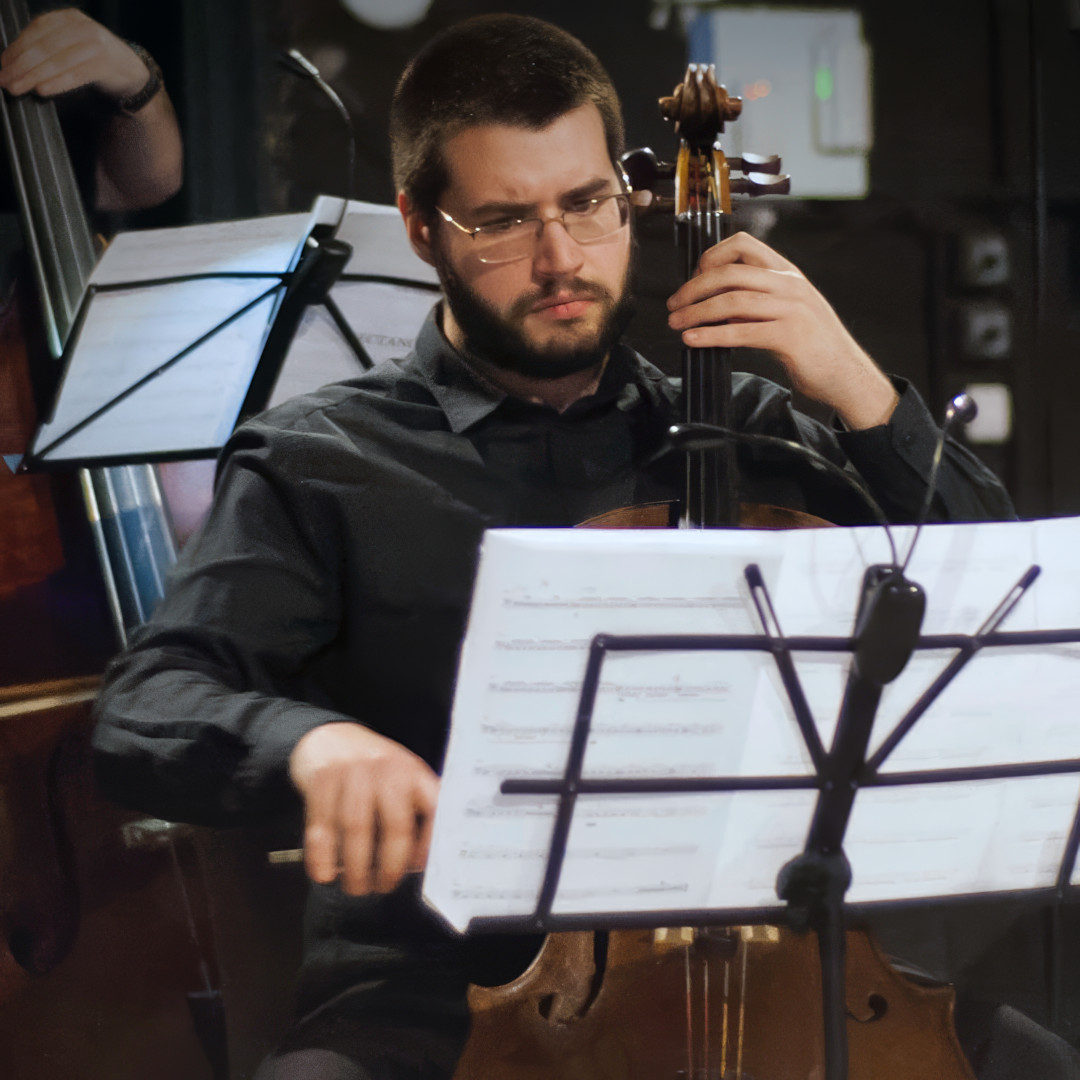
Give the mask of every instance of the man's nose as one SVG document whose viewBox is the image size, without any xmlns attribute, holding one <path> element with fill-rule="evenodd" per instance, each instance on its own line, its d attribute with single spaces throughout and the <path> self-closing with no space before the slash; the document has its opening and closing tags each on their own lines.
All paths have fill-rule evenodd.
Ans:
<svg viewBox="0 0 1080 1080">
<path fill-rule="evenodd" d="M 557 219 L 549 219 L 543 223 L 533 260 L 534 272 L 543 277 L 559 277 L 575 274 L 584 265 L 585 257 L 583 248 L 570 236 L 562 222 Z"/>
</svg>

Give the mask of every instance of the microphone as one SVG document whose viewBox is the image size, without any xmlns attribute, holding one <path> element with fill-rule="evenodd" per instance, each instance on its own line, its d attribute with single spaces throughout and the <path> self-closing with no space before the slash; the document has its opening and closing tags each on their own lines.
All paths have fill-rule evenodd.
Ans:
<svg viewBox="0 0 1080 1080">
<path fill-rule="evenodd" d="M 855 622 L 853 675 L 865 685 L 881 687 L 896 678 L 906 665 L 918 641 L 926 605 L 926 596 L 921 586 L 905 578 L 905 572 L 933 500 L 946 440 L 952 427 L 970 422 L 977 413 L 977 405 L 970 395 L 961 392 L 949 402 L 936 446 L 925 498 L 916 522 L 916 532 L 901 565 L 887 517 L 867 489 L 852 476 L 816 451 L 784 439 L 701 424 L 678 424 L 669 429 L 669 449 L 700 450 L 726 440 L 775 449 L 802 457 L 846 484 L 857 493 L 886 532 L 892 555 L 891 563 L 870 565 L 865 572 Z"/>
<path fill-rule="evenodd" d="M 954 421 L 965 425 L 975 419 L 978 413 L 978 408 L 974 399 L 964 391 L 953 397 L 946 408 L 944 425 L 946 429 L 953 425 Z"/>
<path fill-rule="evenodd" d="M 958 424 L 967 424 L 977 415 L 977 404 L 967 393 L 959 393 L 946 406 L 944 421 L 936 444 L 925 498 L 916 523 L 916 530 L 902 565 L 884 565 L 870 566 L 866 572 L 854 632 L 854 668 L 859 677 L 874 685 L 882 686 L 896 678 L 903 669 L 917 644 L 926 605 L 926 596 L 921 586 L 907 579 L 905 573 L 933 500 L 948 432 Z"/>
<path fill-rule="evenodd" d="M 957 425 L 966 425 L 976 417 L 978 410 L 975 400 L 967 393 L 961 392 L 953 397 L 946 407 L 943 424 L 936 444 L 926 493 L 920 513 L 916 521 L 916 530 L 908 549 L 905 559 L 900 569 L 902 573 L 906 570 L 924 525 L 928 517 L 933 498 L 937 490 L 937 482 L 945 445 L 950 430 Z"/>
<path fill-rule="evenodd" d="M 347 132 L 347 180 L 346 189 L 344 193 L 346 200 L 352 196 L 355 184 L 356 136 L 351 115 L 340 97 L 322 77 L 317 67 L 298 50 L 293 47 L 279 55 L 280 62 L 293 73 L 315 84 L 330 101 L 344 122 Z"/>
<path fill-rule="evenodd" d="M 950 430 L 957 425 L 969 423 L 977 414 L 977 404 L 967 393 L 960 393 L 952 398 L 946 407 L 944 421 L 936 444 L 925 498 L 916 523 L 916 530 L 902 565 L 884 565 L 870 566 L 866 572 L 854 630 L 854 674 L 874 686 L 883 686 L 897 677 L 906 665 L 917 644 L 926 605 L 926 596 L 921 586 L 907 579 L 905 573 L 932 504 L 946 441 Z"/>
<path fill-rule="evenodd" d="M 730 441 L 763 449 L 770 449 L 785 455 L 798 457 L 837 480 L 858 496 L 884 531 L 891 551 L 893 564 L 898 562 L 897 550 L 888 517 L 861 480 L 836 464 L 814 449 L 784 438 L 753 432 L 745 432 L 717 425 L 696 423 L 679 423 L 668 428 L 668 442 L 652 457 L 654 462 L 673 450 L 688 452 L 709 449 L 725 441 Z"/>
</svg>

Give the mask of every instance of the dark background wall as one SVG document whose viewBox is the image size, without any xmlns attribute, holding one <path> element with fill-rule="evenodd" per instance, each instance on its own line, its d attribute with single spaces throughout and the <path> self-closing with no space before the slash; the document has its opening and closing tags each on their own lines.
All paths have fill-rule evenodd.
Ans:
<svg viewBox="0 0 1080 1080">
<path fill-rule="evenodd" d="M 1080 92 L 1080 4 L 1075 0 L 855 0 L 873 56 L 874 137 L 869 197 L 857 201 L 787 200 L 767 238 L 808 272 L 883 367 L 912 378 L 939 414 L 948 395 L 970 381 L 1006 381 L 1015 398 L 1015 433 L 1007 443 L 978 450 L 1004 477 L 1023 516 L 1080 513 L 1080 474 L 1073 418 L 1080 403 L 1080 247 L 1080 125 L 1075 121 Z M 488 2 L 484 0 L 435 0 L 421 24 L 402 31 L 377 30 L 359 23 L 335 0 L 199 0 L 152 6 L 132 0 L 101 0 L 100 16 L 159 55 L 182 117 L 189 152 L 185 190 L 151 220 L 157 222 L 212 219 L 306 208 L 318 192 L 345 193 L 346 152 L 342 122 L 314 87 L 290 74 L 276 57 L 293 45 L 316 62 L 351 110 L 359 143 L 353 197 L 391 201 L 386 123 L 390 92 L 405 61 L 434 31 L 463 17 L 487 10 L 515 10 L 547 17 L 579 35 L 606 63 L 625 102 L 630 145 L 670 145 L 654 100 L 679 80 L 686 57 L 685 35 L 677 15 L 662 26 L 651 0 Z M 664 367 L 677 362 L 658 307 L 677 274 L 665 228 L 643 228 L 647 256 L 633 341 Z M 1004 237 L 1011 261 L 1008 280 L 992 287 L 969 285 L 962 270 L 965 248 L 985 235 Z M 963 331 L 973 309 L 988 302 L 1007 309 L 1012 339 L 996 358 L 980 358 Z M 759 358 L 748 358 L 748 366 L 770 368 Z"/>
</svg>

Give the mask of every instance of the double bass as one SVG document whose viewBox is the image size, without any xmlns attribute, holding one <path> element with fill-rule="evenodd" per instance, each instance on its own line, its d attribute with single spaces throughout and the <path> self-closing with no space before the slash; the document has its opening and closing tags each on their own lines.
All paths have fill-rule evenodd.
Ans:
<svg viewBox="0 0 1080 1080">
<path fill-rule="evenodd" d="M 822 974 L 816 941 L 785 926 L 756 925 L 653 928 L 550 934 L 530 968 L 506 986 L 470 988 L 472 1030 L 454 1080 L 824 1080 L 827 1072 L 860 1080 L 907 1080 L 916 1075 L 942 1080 L 974 1080 L 953 1028 L 952 989 L 913 978 L 893 967 L 865 931 L 849 930 L 843 938 L 847 1048 L 838 1052 L 827 1040 L 822 1010 Z M 661 166 L 651 151 L 636 151 L 624 159 L 631 189 L 650 191 L 644 202 L 672 208 L 688 277 L 706 248 L 722 239 L 730 215 L 732 190 L 750 193 L 784 191 L 778 158 L 726 158 L 718 141 L 726 123 L 738 117 L 742 103 L 716 84 L 713 69 L 692 64 L 684 81 L 660 106 L 682 137 L 675 166 Z M 685 349 L 683 360 L 685 423 L 672 431 L 686 445 L 704 447 L 687 455 L 685 494 L 680 505 L 660 504 L 614 511 L 585 524 L 596 527 L 717 527 L 735 524 L 772 528 L 828 524 L 794 510 L 740 504 L 730 417 L 731 358 L 727 350 Z M 653 190 L 667 177 L 674 181 L 674 197 Z M 732 167 L 748 175 L 733 181 Z"/>
<path fill-rule="evenodd" d="M 193 1080 L 215 1072 L 194 1031 L 190 995 L 205 992 L 207 982 L 183 918 L 174 863 L 189 856 L 168 846 L 133 845 L 132 816 L 108 804 L 96 791 L 89 760 L 90 710 L 101 670 L 118 643 L 155 602 L 175 547 L 156 472 L 149 466 L 83 470 L 79 475 L 17 475 L 10 469 L 23 452 L 60 376 L 64 343 L 98 252 L 74 176 L 53 101 L 0 95 L 0 128 L 19 219 L 23 255 L 0 308 L 0 451 L 11 461 L 0 464 L 0 864 L 0 1076 L 102 1080 L 154 1075 L 162 1080 Z M 24 0 L 0 2 L 0 47 L 7 47 L 31 19 Z"/>
</svg>

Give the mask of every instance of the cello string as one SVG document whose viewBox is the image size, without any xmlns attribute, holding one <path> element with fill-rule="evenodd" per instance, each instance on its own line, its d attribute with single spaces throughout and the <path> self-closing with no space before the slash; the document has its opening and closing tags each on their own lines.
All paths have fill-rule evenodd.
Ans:
<svg viewBox="0 0 1080 1080">
<path fill-rule="evenodd" d="M 697 163 L 688 146 L 685 150 L 687 158 L 683 241 L 686 253 L 685 280 L 689 281 L 694 275 L 700 256 L 695 192 Z M 687 505 L 684 509 L 684 517 L 687 527 L 699 528 L 702 523 L 701 481 L 703 469 L 701 454 L 687 455 L 686 463 L 687 489 Z M 700 352 L 684 346 L 684 374 L 687 416 L 701 416 L 704 405 L 702 394 Z"/>
<path fill-rule="evenodd" d="M 727 448 L 723 447 L 711 452 L 712 462 L 707 476 L 711 478 L 707 491 L 708 509 L 706 521 L 711 525 L 719 523 L 732 525 L 731 506 L 724 506 L 720 496 L 720 486 L 722 482 L 720 466 L 726 462 Z M 703 249 L 714 243 L 715 209 L 713 198 L 713 177 L 706 158 L 703 154 L 700 161 L 703 172 L 700 197 L 704 205 L 703 216 Z M 719 388 L 721 384 L 718 380 L 718 366 L 721 351 L 711 347 L 704 356 L 706 386 L 705 390 L 709 415 L 718 418 L 717 409 Z"/>
<path fill-rule="evenodd" d="M 704 238 L 701 193 L 701 164 L 700 155 L 695 152 L 693 160 L 693 179 L 692 192 L 694 216 L 693 238 L 694 246 L 694 270 L 696 273 L 703 251 Z M 698 415 L 707 415 L 710 400 L 709 396 L 707 352 L 695 347 L 694 352 L 698 383 Z M 711 509 L 708 502 L 706 482 L 708 467 L 706 463 L 706 454 L 698 456 L 699 463 L 697 492 L 699 515 L 698 526 L 702 527 L 709 522 Z"/>
<path fill-rule="evenodd" d="M 694 269 L 696 270 L 703 254 L 706 238 L 702 194 L 703 177 L 701 157 L 699 153 L 695 158 L 694 206 L 695 210 L 695 226 L 694 230 L 695 248 Z M 711 376 L 712 372 L 711 356 L 712 350 L 699 350 L 695 351 L 699 380 L 699 415 L 705 415 L 706 411 L 711 412 L 712 396 Z M 715 522 L 715 509 L 708 486 L 708 477 L 713 471 L 706 463 L 706 455 L 701 455 L 698 478 L 699 492 L 698 496 L 700 516 L 699 525 L 703 526 Z"/>
</svg>

